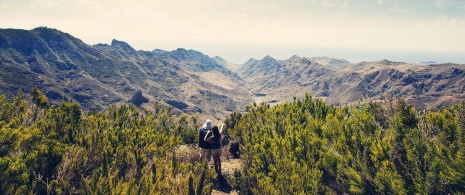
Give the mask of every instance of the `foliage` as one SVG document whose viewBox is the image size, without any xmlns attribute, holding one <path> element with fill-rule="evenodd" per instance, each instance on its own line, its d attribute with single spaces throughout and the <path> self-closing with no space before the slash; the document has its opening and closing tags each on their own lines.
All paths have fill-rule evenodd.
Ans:
<svg viewBox="0 0 465 195">
<path fill-rule="evenodd" d="M 465 103 L 432 110 L 418 110 L 401 100 L 390 100 L 380 103 L 371 103 L 340 107 L 329 106 L 319 99 L 314 100 L 309 94 L 302 100 L 297 100 L 272 107 L 265 103 L 249 106 L 247 113 L 232 113 L 225 122 L 224 132 L 228 132 L 232 139 L 240 142 L 244 170 L 237 170 L 231 175 L 233 185 L 243 194 L 452 194 L 465 192 Z M 79 105 L 72 102 L 66 102 L 56 106 L 49 104 L 47 98 L 38 90 L 32 90 L 32 103 L 28 103 L 21 93 L 12 100 L 0 95 L 0 194 L 211 194 L 214 174 L 207 164 L 177 155 L 182 145 L 195 143 L 198 126 L 196 116 L 173 116 L 170 109 L 156 106 L 155 112 L 141 111 L 130 105 L 110 106 L 106 111 L 83 113 Z"/>
<path fill-rule="evenodd" d="M 179 158 L 175 155 L 175 151 L 180 144 L 194 143 L 198 126 L 194 117 L 172 115 L 170 108 L 156 108 L 156 113 L 141 111 L 130 105 L 111 106 L 104 112 L 95 111 L 84 114 L 77 103 L 67 102 L 52 107 L 45 96 L 35 87 L 31 95 L 33 104 L 29 104 L 21 94 L 13 100 L 8 100 L 4 95 L 0 96 L 0 194 L 166 194 L 185 194 L 195 192 L 199 194 L 209 194 L 214 173 L 203 164 Z"/>
<path fill-rule="evenodd" d="M 230 134 L 235 139 L 241 141 L 241 152 L 245 164 L 243 173 L 234 174 L 243 193 L 264 194 L 317 194 L 321 193 L 338 194 L 444 194 L 465 192 L 465 157 L 465 133 L 464 129 L 465 103 L 436 110 L 416 111 L 412 105 L 407 104 L 402 100 L 388 101 L 381 103 L 358 104 L 336 108 L 325 104 L 320 99 L 314 100 L 309 94 L 304 99 L 286 103 L 271 108 L 266 104 L 251 106 L 248 113 L 231 116 L 229 120 L 232 125 L 228 126 Z"/>
</svg>

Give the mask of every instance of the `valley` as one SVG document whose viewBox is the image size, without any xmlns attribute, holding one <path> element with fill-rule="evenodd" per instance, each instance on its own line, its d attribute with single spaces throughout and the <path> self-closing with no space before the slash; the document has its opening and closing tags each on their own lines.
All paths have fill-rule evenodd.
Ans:
<svg viewBox="0 0 465 195">
<path fill-rule="evenodd" d="M 200 116 L 210 117 L 219 120 L 236 110 L 244 110 L 246 105 L 253 101 L 251 95 L 244 87 L 244 82 L 234 73 L 218 63 L 213 59 L 199 52 L 192 50 L 179 49 L 172 51 L 155 50 L 151 52 L 147 51 L 137 51 L 124 41 L 113 40 L 111 45 L 106 44 L 88 45 L 78 39 L 58 30 L 40 27 L 30 31 L 15 29 L 0 29 L 0 93 L 12 97 L 20 92 L 26 94 L 35 86 L 45 93 L 53 105 L 65 101 L 78 101 L 84 110 L 105 110 L 110 104 L 126 103 L 130 101 L 136 92 L 140 91 L 149 102 L 137 105 L 142 109 L 153 111 L 155 104 L 172 108 L 174 113 L 196 114 Z"/>
<path fill-rule="evenodd" d="M 30 90 L 35 86 L 45 93 L 53 105 L 65 101 L 77 101 L 84 110 L 105 110 L 109 105 L 130 102 L 139 90 L 146 102 L 132 102 L 141 109 L 152 111 L 156 105 L 172 107 L 174 113 L 194 114 L 220 121 L 234 111 L 242 112 L 253 102 L 266 102 L 273 105 L 303 97 L 307 93 L 332 105 L 339 106 L 361 102 L 382 101 L 387 99 L 400 97 L 419 108 L 437 107 L 459 103 L 465 99 L 465 65 L 455 64 L 412 64 L 385 60 L 352 64 L 348 60 L 326 57 L 300 57 L 295 55 L 286 60 L 277 60 L 270 56 L 266 56 L 262 59 L 251 59 L 241 65 L 233 64 L 220 57 L 210 57 L 194 50 L 178 49 L 171 51 L 156 49 L 149 51 L 136 50 L 123 41 L 114 40 L 109 44 L 89 45 L 67 33 L 54 29 L 40 27 L 32 30 L 0 29 L 0 93 L 12 97 L 20 93 L 28 95 Z"/>
<path fill-rule="evenodd" d="M 362 62 L 357 64 L 343 63 L 336 59 L 331 61 L 320 58 L 309 58 L 294 56 L 286 60 L 277 60 L 269 56 L 259 60 L 251 59 L 238 70 L 238 75 L 246 82 L 246 86 L 256 93 L 266 94 L 267 101 L 278 102 L 292 101 L 294 97 L 301 98 L 307 93 L 328 103 L 334 105 L 339 106 L 361 102 L 381 101 L 393 98 L 402 98 L 419 108 L 432 108 L 459 103 L 465 99 L 465 66 L 458 64 L 448 64 L 420 65 L 384 60 L 373 62 Z"/>
<path fill-rule="evenodd" d="M 58 30 L 40 27 L 32 30 L 0 29 L 0 189 L 4 193 L 43 194 L 225 194 L 285 194 L 289 192 L 299 192 L 303 194 L 448 194 L 464 192 L 464 168 L 465 67 L 459 64 L 412 64 L 385 60 L 353 64 L 345 60 L 326 57 L 311 58 L 295 56 L 280 61 L 268 55 L 262 59 L 251 59 L 241 65 L 233 65 L 220 57 L 210 57 L 194 50 L 178 49 L 171 51 L 138 51 L 123 41 L 114 40 L 109 44 L 87 45 L 79 39 Z M 218 174 L 206 163 L 199 163 L 198 126 L 207 118 L 224 123 L 223 170 Z M 230 156 L 228 146 L 236 145 L 239 155 Z"/>
</svg>

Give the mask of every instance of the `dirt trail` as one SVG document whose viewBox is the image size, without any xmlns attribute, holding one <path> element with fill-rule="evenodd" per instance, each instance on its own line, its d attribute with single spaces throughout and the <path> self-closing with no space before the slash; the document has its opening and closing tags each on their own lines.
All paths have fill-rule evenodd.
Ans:
<svg viewBox="0 0 465 195">
<path fill-rule="evenodd" d="M 240 170 L 242 167 L 242 163 L 241 159 L 236 159 L 230 158 L 229 160 L 226 158 L 222 158 L 222 175 L 218 177 L 216 183 L 214 183 L 214 188 L 212 191 L 212 195 L 221 195 L 228 194 L 237 195 L 238 193 L 231 185 L 228 179 L 229 178 L 233 177 L 235 169 L 236 170 Z M 222 157 L 224 156 L 223 154 Z"/>
<path fill-rule="evenodd" d="M 231 183 L 230 179 L 234 178 L 234 173 L 236 169 L 242 171 L 242 159 L 238 158 L 233 158 L 229 151 L 229 145 L 223 147 L 221 158 L 222 164 L 222 174 L 215 179 L 214 180 L 212 194 L 215 195 L 233 194 L 234 195 L 238 193 Z M 199 148 L 194 145 L 182 145 L 176 148 L 176 153 L 177 157 L 183 159 L 188 162 L 189 161 L 195 163 L 199 161 Z M 215 169 L 212 158 L 209 163 L 210 168 Z"/>
</svg>

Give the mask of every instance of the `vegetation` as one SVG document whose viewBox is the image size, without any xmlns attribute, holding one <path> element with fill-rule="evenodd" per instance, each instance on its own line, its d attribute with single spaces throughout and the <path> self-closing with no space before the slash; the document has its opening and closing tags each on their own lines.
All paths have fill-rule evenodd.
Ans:
<svg viewBox="0 0 465 195">
<path fill-rule="evenodd" d="M 327 105 L 318 99 L 314 101 L 308 94 L 303 100 L 296 100 L 271 108 L 266 104 L 250 106 L 248 113 L 231 115 L 227 120 L 230 135 L 241 142 L 241 152 L 244 163 L 244 172 L 235 172 L 235 184 L 245 194 L 378 194 L 444 194 L 465 192 L 465 102 L 461 104 L 428 111 L 416 111 L 412 105 L 408 105 L 402 100 L 379 103 L 358 104 L 354 106 L 334 107 Z"/>
<path fill-rule="evenodd" d="M 433 110 L 416 110 L 402 100 L 337 107 L 327 105 L 319 99 L 315 100 L 309 94 L 302 100 L 296 100 L 272 107 L 265 103 L 248 107 L 248 113 L 232 113 L 225 122 L 224 132 L 229 132 L 230 138 L 240 142 L 244 169 L 235 171 L 229 181 L 242 194 L 435 194 L 444 194 L 465 192 L 465 103 Z M 172 115 L 170 109 L 155 105 L 154 113 L 138 110 L 132 105 L 110 106 L 106 111 L 83 113 L 77 103 L 66 102 L 56 106 L 50 105 L 44 94 L 36 88 L 31 91 L 31 102 L 21 94 L 10 100 L 0 95 L 0 194 L 202 194 L 210 194 L 216 176 L 212 170 L 207 168 L 207 164 L 177 156 L 177 149 L 180 145 L 196 143 L 198 126 L 196 116 Z"/>
<path fill-rule="evenodd" d="M 214 172 L 206 168 L 206 164 L 195 163 L 176 157 L 175 152 L 177 146 L 182 144 L 195 142 L 197 129 L 196 117 L 172 116 L 168 108 L 156 108 L 156 113 L 141 112 L 131 105 L 112 106 L 103 112 L 91 112 L 84 116 L 78 104 L 71 102 L 63 103 L 57 106 L 51 106 L 44 94 L 35 88 L 31 93 L 32 101 L 27 101 L 21 93 L 13 100 L 9 100 L 4 96 L 0 96 L 0 194 L 159 194 L 186 194 L 195 192 L 197 194 L 210 194 Z"/>
</svg>

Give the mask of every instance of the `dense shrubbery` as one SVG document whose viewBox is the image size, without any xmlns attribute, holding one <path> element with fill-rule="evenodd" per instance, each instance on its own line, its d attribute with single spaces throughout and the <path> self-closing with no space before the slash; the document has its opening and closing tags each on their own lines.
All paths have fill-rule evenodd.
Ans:
<svg viewBox="0 0 465 195">
<path fill-rule="evenodd" d="M 135 107 L 126 105 L 112 106 L 103 112 L 91 112 L 86 115 L 83 114 L 78 104 L 70 102 L 63 103 L 58 106 L 49 105 L 46 97 L 38 89 L 33 89 L 32 96 L 32 104 L 28 104 L 22 95 L 17 96 L 14 100 L 9 100 L 0 95 L 0 194 L 27 194 L 31 193 L 44 194 L 164 194 L 185 194 L 190 193 L 207 194 L 211 192 L 211 181 L 213 177 L 213 171 L 205 169 L 206 164 L 192 163 L 178 158 L 174 155 L 176 147 L 181 144 L 195 142 L 197 133 L 196 117 L 176 116 L 171 115 L 169 109 L 163 108 L 156 108 L 156 113 L 152 113 L 138 111 Z"/>
<path fill-rule="evenodd" d="M 241 141 L 241 151 L 245 169 L 243 173 L 235 173 L 236 183 L 243 193 L 266 194 L 315 194 L 319 193 L 358 194 L 443 194 L 458 192 L 465 192 L 465 124 L 465 103 L 428 111 L 417 111 L 410 105 L 401 100 L 356 105 L 337 108 L 325 104 L 320 100 L 313 100 L 308 94 L 303 101 L 297 100 L 271 108 L 265 104 L 251 106 L 248 113 L 231 115 L 226 121 L 231 135 Z"/>
<path fill-rule="evenodd" d="M 244 194 L 315 194 L 319 193 L 356 194 L 445 194 L 465 191 L 465 103 L 428 111 L 418 111 L 401 100 L 341 107 L 332 107 L 308 95 L 302 100 L 296 100 L 271 108 L 266 104 L 250 106 L 247 113 L 232 113 L 225 122 L 226 130 L 230 136 L 241 144 L 241 157 L 244 163 L 244 170 L 233 173 L 230 182 Z M 172 116 L 169 109 L 156 106 L 154 113 L 140 111 L 130 105 L 112 106 L 105 111 L 83 114 L 78 104 L 69 102 L 54 106 L 49 105 L 47 98 L 36 88 L 31 93 L 33 103 L 29 104 L 21 94 L 9 101 L 5 96 L 0 96 L 0 194 L 73 194 L 210 194 L 215 177 L 212 170 L 192 159 L 179 158 L 174 154 L 180 144 L 195 143 L 199 126 L 196 117 Z"/>
</svg>

